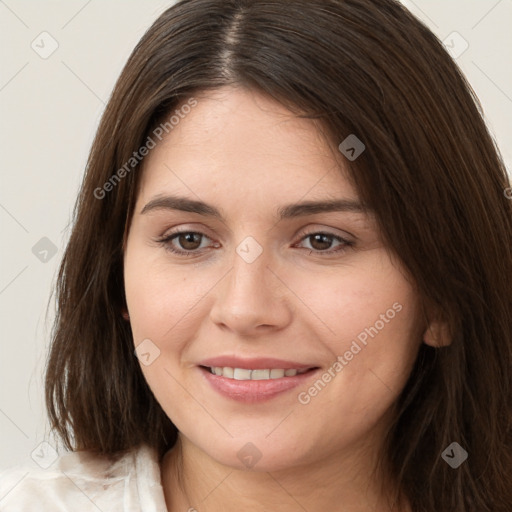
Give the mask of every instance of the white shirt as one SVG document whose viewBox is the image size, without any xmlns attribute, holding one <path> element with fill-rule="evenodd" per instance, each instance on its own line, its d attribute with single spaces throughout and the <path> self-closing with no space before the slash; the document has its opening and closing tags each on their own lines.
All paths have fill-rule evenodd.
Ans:
<svg viewBox="0 0 512 512">
<path fill-rule="evenodd" d="M 155 450 L 145 444 L 114 461 L 96 456 L 89 452 L 67 452 L 61 455 L 46 469 L 32 466 L 20 465 L 0 473 L 0 512 L 6 512 L 66 512 L 70 511 L 93 512 L 167 512 L 161 481 L 160 467 Z"/>
</svg>

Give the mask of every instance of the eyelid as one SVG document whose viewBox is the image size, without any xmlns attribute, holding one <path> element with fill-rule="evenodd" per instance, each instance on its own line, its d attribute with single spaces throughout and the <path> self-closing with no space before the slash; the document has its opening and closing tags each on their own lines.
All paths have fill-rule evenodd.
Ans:
<svg viewBox="0 0 512 512">
<path fill-rule="evenodd" d="M 344 240 L 348 242 L 354 243 L 357 241 L 357 237 L 351 233 L 347 231 L 343 231 L 336 228 L 327 227 L 319 225 L 315 225 L 312 227 L 303 228 L 294 236 L 302 238 L 306 236 L 322 233 L 330 236 L 342 238 Z"/>
<path fill-rule="evenodd" d="M 207 225 L 203 223 L 184 223 L 178 223 L 166 227 L 161 236 L 162 238 L 166 237 L 171 234 L 186 232 L 192 232 L 204 234 L 210 238 L 213 238 L 205 232 L 212 232 L 212 228 Z"/>
</svg>

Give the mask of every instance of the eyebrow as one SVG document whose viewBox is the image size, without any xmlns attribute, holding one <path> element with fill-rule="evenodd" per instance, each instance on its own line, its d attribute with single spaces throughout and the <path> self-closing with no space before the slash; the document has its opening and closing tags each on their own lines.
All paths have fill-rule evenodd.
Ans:
<svg viewBox="0 0 512 512">
<path fill-rule="evenodd" d="M 344 212 L 367 213 L 369 210 L 357 201 L 346 199 L 332 199 L 334 200 L 314 201 L 308 201 L 286 205 L 278 209 L 277 212 L 280 220 L 293 218 L 321 213 L 336 212 Z M 148 202 L 143 208 L 140 213 L 141 215 L 156 210 L 177 210 L 187 212 L 195 213 L 200 215 L 214 217 L 225 223 L 225 220 L 219 210 L 215 207 L 204 202 L 183 197 L 175 196 L 157 196 Z"/>
</svg>

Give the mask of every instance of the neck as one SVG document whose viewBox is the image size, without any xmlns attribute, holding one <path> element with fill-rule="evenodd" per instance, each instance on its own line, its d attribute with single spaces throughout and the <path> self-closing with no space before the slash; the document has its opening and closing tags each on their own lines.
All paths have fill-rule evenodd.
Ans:
<svg viewBox="0 0 512 512">
<path fill-rule="evenodd" d="M 216 512 L 220 510 L 228 512 L 271 510 L 278 509 L 283 512 L 295 512 L 302 510 L 317 512 L 328 510 L 342 510 L 346 512 L 410 512 L 410 508 L 398 508 L 391 497 L 392 487 L 377 476 L 376 457 L 368 453 L 350 454 L 333 453 L 330 459 L 274 472 L 239 470 L 220 464 L 203 452 L 180 434 L 176 446 L 166 454 L 162 462 L 162 483 L 168 511 L 184 511 Z"/>
</svg>

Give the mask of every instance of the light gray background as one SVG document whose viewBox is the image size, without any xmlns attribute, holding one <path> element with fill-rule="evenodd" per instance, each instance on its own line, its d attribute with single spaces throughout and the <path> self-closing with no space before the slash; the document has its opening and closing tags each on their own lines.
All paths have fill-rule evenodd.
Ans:
<svg viewBox="0 0 512 512">
<path fill-rule="evenodd" d="M 100 117 L 115 81 L 131 51 L 146 29 L 173 1 L 70 0 L 36 1 L 0 0 L 0 45 L 2 49 L 0 84 L 1 153 L 0 222 L 2 234 L 0 280 L 1 347 L 0 362 L 0 470 L 18 463 L 34 464 L 30 455 L 48 435 L 43 403 L 43 371 L 53 313 L 53 305 L 45 318 L 48 301 L 69 232 L 69 221 L 91 142 Z M 484 105 L 487 122 L 499 145 L 510 171 L 512 160 L 512 144 L 510 133 L 512 114 L 512 32 L 512 0 L 404 0 L 404 4 L 433 30 L 442 41 L 455 31 L 467 41 L 469 48 L 456 59 Z M 45 236 L 56 246 L 56 254 L 33 254 L 32 249 Z M 40 34 L 45 30 L 58 42 L 58 49 L 45 60 L 31 47 L 32 42 L 39 52 L 48 51 L 52 40 Z M 463 47 L 453 38 L 456 50 Z"/>
</svg>

